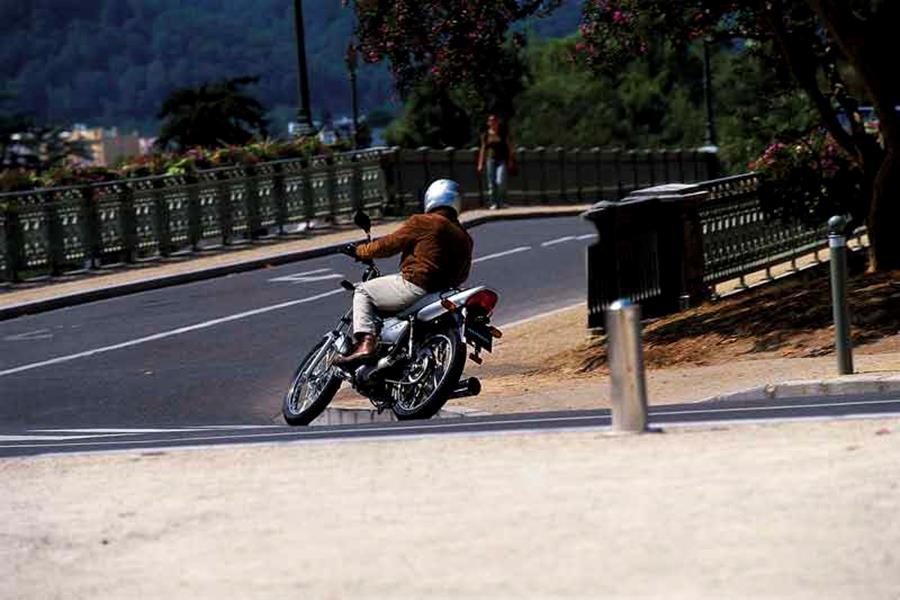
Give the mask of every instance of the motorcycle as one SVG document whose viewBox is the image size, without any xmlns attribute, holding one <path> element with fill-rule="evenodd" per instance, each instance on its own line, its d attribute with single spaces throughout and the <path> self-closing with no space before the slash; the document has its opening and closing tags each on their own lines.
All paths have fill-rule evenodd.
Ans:
<svg viewBox="0 0 900 600">
<path fill-rule="evenodd" d="M 283 402 L 282 411 L 285 421 L 291 425 L 308 425 L 324 411 L 345 381 L 357 392 L 368 398 L 379 413 L 390 409 L 399 420 L 426 419 L 435 415 L 449 399 L 478 395 L 481 389 L 480 381 L 475 377 L 462 378 L 466 357 L 478 364 L 482 364 L 481 351 L 492 352 L 493 340 L 502 336 L 501 331 L 491 324 L 490 319 L 498 300 L 498 293 L 484 285 L 465 289 L 452 289 L 430 294 L 396 315 L 383 315 L 374 357 L 363 364 L 347 368 L 332 364 L 335 357 L 352 353 L 352 308 L 341 317 L 336 327 L 324 335 L 300 362 Z M 353 222 L 366 233 L 367 240 L 371 242 L 371 220 L 363 211 L 357 211 Z M 381 275 L 374 261 L 360 261 L 366 267 L 362 277 L 363 283 Z M 353 283 L 343 279 L 341 286 L 352 293 L 356 289 Z"/>
</svg>

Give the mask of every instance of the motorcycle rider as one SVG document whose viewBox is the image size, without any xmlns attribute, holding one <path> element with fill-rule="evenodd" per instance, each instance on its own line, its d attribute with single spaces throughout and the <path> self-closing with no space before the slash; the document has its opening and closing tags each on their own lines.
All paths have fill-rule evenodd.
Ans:
<svg viewBox="0 0 900 600">
<path fill-rule="evenodd" d="M 458 220 L 462 202 L 458 184 L 454 180 L 440 179 L 431 183 L 426 192 L 424 200 L 424 214 L 413 215 L 395 232 L 366 244 L 350 245 L 343 251 L 359 260 L 382 258 L 401 253 L 400 273 L 376 278 L 356 286 L 353 302 L 353 326 L 356 345 L 349 355 L 336 357 L 334 364 L 345 367 L 357 365 L 372 357 L 375 353 L 378 313 L 397 313 L 410 306 L 427 294 L 457 287 L 467 279 L 472 263 L 473 241 Z"/>
</svg>

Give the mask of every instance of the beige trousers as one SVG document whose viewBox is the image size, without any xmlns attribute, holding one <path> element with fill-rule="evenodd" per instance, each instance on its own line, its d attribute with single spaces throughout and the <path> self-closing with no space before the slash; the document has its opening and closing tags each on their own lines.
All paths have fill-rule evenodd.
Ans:
<svg viewBox="0 0 900 600">
<path fill-rule="evenodd" d="M 425 290 L 418 286 L 403 279 L 399 273 L 376 278 L 364 283 L 357 285 L 354 295 L 353 304 L 353 324 L 355 333 L 368 333 L 375 334 L 377 330 L 378 312 L 387 313 L 397 313 L 410 306 L 427 294 Z"/>
</svg>

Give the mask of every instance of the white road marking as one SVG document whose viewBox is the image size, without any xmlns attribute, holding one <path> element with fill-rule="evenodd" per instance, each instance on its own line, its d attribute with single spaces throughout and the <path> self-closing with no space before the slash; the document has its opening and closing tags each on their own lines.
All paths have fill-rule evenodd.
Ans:
<svg viewBox="0 0 900 600">
<path fill-rule="evenodd" d="M 722 413 L 746 411 L 776 411 L 806 408 L 827 408 L 847 406 L 860 406 L 897 403 L 898 399 L 853 401 L 845 402 L 815 402 L 803 404 L 797 402 L 791 403 L 789 398 L 784 398 L 786 404 L 773 406 L 730 407 L 716 408 L 706 408 L 672 411 L 649 411 L 649 415 L 656 415 L 660 416 L 669 415 L 684 415 L 710 413 Z"/>
<path fill-rule="evenodd" d="M 577 238 L 574 236 L 566 236 L 540 243 L 542 247 L 547 247 L 566 242 L 575 240 Z"/>
<path fill-rule="evenodd" d="M 266 429 L 284 427 L 277 425 L 204 425 L 200 426 L 177 427 L 171 428 L 84 428 L 62 429 L 40 429 L 28 430 L 29 432 L 40 433 L 97 434 L 132 434 L 134 435 L 152 433 L 169 433 L 224 430 Z"/>
<path fill-rule="evenodd" d="M 530 246 L 521 246 L 513 249 L 484 256 L 475 259 L 471 262 L 476 263 L 502 257 L 530 250 L 533 248 Z"/>
<path fill-rule="evenodd" d="M 437 429 L 454 429 L 503 423 L 529 424 L 550 423 L 564 421 L 580 421 L 596 419 L 599 415 L 540 417 L 513 420 L 499 415 L 495 419 L 485 420 L 474 423 L 469 419 L 461 418 L 451 423 L 443 419 L 438 423 L 431 421 L 366 428 L 364 432 L 371 433 L 391 432 L 398 433 L 409 429 L 425 431 Z M 263 437 L 274 442 L 278 438 L 293 438 L 289 441 L 301 442 L 305 437 L 326 435 L 330 433 L 315 426 L 307 429 L 240 434 L 234 435 L 189 437 L 177 439 L 144 440 L 140 443 L 202 442 L 228 440 L 250 440 Z M 707 412 L 712 414 L 748 410 L 786 410 L 795 408 L 889 404 L 897 400 L 872 400 L 855 402 L 835 403 L 789 404 L 779 406 L 744 408 L 711 408 L 706 410 L 690 411 L 656 412 L 650 410 L 650 415 L 685 414 Z M 0 448 L 106 446 L 116 446 L 136 443 L 131 440 L 101 440 L 96 442 L 85 441 L 68 443 L 2 446 Z M 699 421 L 691 423 L 678 423 L 681 426 L 752 422 L 750 420 L 738 419 L 723 421 Z M 788 418 L 756 419 L 757 422 L 776 422 L 784 420 L 804 420 L 808 417 L 786 417 Z M 558 431 L 585 431 L 589 428 L 561 427 Z M 194 447 L 162 446 L 157 449 L 189 449 Z M 349 429 L 344 431 L 338 430 L 338 434 L 346 433 L 352 436 L 360 431 Z M 372 441 L 369 436 L 358 436 L 350 439 Z M 329 438 L 322 440 L 330 443 L 337 442 L 340 438 Z M 509 433 L 525 433 L 530 429 L 520 429 Z M 460 432 L 464 435 L 476 435 L 480 432 Z M 671 426 L 676 424 L 651 423 L 652 425 Z M 396 436 L 386 436 L 378 439 L 384 440 L 391 439 Z M 597 426 L 596 429 L 608 429 L 610 426 Z M 894 416 L 898 413 L 883 413 L 887 416 Z M 870 415 L 860 414 L 858 418 L 866 418 Z M 493 435 L 499 432 L 487 432 Z M 611 415 L 603 415 L 605 419 Z"/>
<path fill-rule="evenodd" d="M 267 281 L 272 282 L 305 283 L 327 280 L 343 278 L 343 275 L 336 273 L 331 273 L 332 269 L 328 268 L 324 268 L 303 272 L 290 275 L 273 278 Z"/>
<path fill-rule="evenodd" d="M 585 235 L 581 235 L 576 237 L 575 239 L 580 241 L 590 239 L 594 239 L 598 237 L 598 234 L 587 234 Z"/>
<path fill-rule="evenodd" d="M 20 435 L 0 435 L 0 442 L 27 442 L 50 441 L 83 440 L 97 436 L 88 434 L 84 435 L 29 435 L 24 434 Z M 124 435 L 122 434 L 111 434 L 114 435 Z M 111 436 L 103 436 L 107 437 Z"/>
<path fill-rule="evenodd" d="M 322 299 L 333 295 L 346 293 L 342 288 L 300 299 L 281 303 L 227 316 L 159 333 L 109 346 L 94 349 L 74 354 L 62 356 L 35 363 L 27 364 L 0 371 L 0 377 L 61 363 L 138 345 L 167 338 L 233 321 Z"/>
<path fill-rule="evenodd" d="M 89 428 L 67 429 L 47 429 L 29 430 L 38 433 L 60 433 L 83 434 L 90 434 L 94 435 L 103 434 L 131 434 L 160 433 L 185 432 L 203 431 L 207 429 L 200 427 L 195 427 L 193 428 Z"/>
<path fill-rule="evenodd" d="M 3 338 L 4 341 L 29 341 L 45 339 L 51 339 L 53 336 L 49 329 L 44 328 L 19 334 L 8 335 Z"/>
</svg>

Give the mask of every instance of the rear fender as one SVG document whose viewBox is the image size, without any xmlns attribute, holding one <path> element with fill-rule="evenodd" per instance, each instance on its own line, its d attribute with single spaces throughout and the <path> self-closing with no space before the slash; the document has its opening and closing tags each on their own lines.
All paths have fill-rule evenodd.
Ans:
<svg viewBox="0 0 900 600">
<path fill-rule="evenodd" d="M 436 301 L 420 309 L 416 316 L 418 321 L 425 322 L 431 322 L 450 312 L 442 303 L 442 301 Z M 463 290 L 446 297 L 445 300 L 448 300 L 458 307 L 464 306 L 466 301 L 472 296 L 482 290 L 487 289 L 486 286 L 478 286 Z"/>
</svg>

